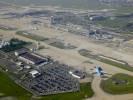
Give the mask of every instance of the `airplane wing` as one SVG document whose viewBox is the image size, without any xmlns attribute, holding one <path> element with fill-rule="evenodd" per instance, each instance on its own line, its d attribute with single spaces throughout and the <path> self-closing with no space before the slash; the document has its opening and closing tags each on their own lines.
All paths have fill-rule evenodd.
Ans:
<svg viewBox="0 0 133 100">
<path fill-rule="evenodd" d="M 101 71 L 101 73 L 105 74 L 109 74 L 107 72 L 103 71 Z"/>
</svg>

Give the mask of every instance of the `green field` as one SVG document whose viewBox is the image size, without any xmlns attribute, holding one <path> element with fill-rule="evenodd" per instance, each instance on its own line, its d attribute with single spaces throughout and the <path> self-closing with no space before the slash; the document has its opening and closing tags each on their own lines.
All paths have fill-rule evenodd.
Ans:
<svg viewBox="0 0 133 100">
<path fill-rule="evenodd" d="M 34 34 L 28 33 L 24 31 L 17 31 L 16 34 L 30 39 L 38 41 L 45 41 L 49 39 L 47 38 L 45 38 Z M 28 34 L 25 34 L 26 33 Z"/>
<path fill-rule="evenodd" d="M 98 57 L 96 55 L 92 55 L 91 52 L 91 51 L 84 49 L 82 49 L 78 51 L 79 54 L 85 57 L 95 59 Z"/>
<path fill-rule="evenodd" d="M 8 75 L 2 72 L 0 72 L 0 93 L 5 94 L 1 96 L 0 95 L 0 99 L 4 97 L 9 97 L 9 96 L 17 99 L 18 100 L 30 100 L 32 98 L 32 94 L 28 92 L 27 91 L 16 84 L 7 76 Z M 34 100 L 83 100 L 81 99 L 92 97 L 94 93 L 92 89 L 91 88 L 91 83 L 83 83 L 82 85 L 81 83 L 81 88 L 80 92 L 71 93 L 67 93 L 54 95 L 39 97 L 38 98 L 40 99 L 35 98 L 37 99 L 34 98 Z"/>
<path fill-rule="evenodd" d="M 77 47 L 70 44 L 69 45 L 65 45 L 65 43 L 61 42 L 52 42 L 54 43 L 50 43 L 49 45 L 62 49 L 73 49 L 77 48 Z"/>
<path fill-rule="evenodd" d="M 125 63 L 126 64 L 122 64 L 108 59 L 102 58 L 97 55 L 93 55 L 92 56 L 91 51 L 84 49 L 82 49 L 78 51 L 80 55 L 81 55 L 88 58 L 94 59 L 99 61 L 113 66 L 116 67 L 127 70 L 133 72 L 133 67 Z M 113 59 L 116 60 L 117 60 L 117 59 Z M 118 61 L 119 61 L 120 60 L 118 60 Z"/>
<path fill-rule="evenodd" d="M 2 72 L 0 72 L 0 93 L 1 93 L 5 94 L 1 97 L 7 97 L 8 96 L 17 98 L 19 100 L 29 100 L 31 96 L 31 94 L 16 84 L 4 73 Z"/>
<path fill-rule="evenodd" d="M 13 31 L 17 29 L 13 28 L 15 29 L 11 28 L 7 28 L 9 29 L 2 27 L 0 27 L 0 30 L 7 31 Z"/>
<path fill-rule="evenodd" d="M 115 8 L 117 9 L 114 13 L 114 14 L 119 15 L 124 14 L 122 13 L 127 13 L 125 14 L 129 13 L 133 13 L 133 7 L 131 6 L 123 6 Z"/>
<path fill-rule="evenodd" d="M 91 84 L 89 83 L 83 83 L 82 85 L 81 83 L 80 90 L 81 88 L 80 92 L 70 93 L 60 94 L 51 96 L 47 96 L 42 99 L 43 100 L 82 100 L 86 98 L 92 97 L 94 93 L 91 88 Z"/>
<path fill-rule="evenodd" d="M 109 17 L 110 18 L 107 18 L 103 20 L 95 21 L 93 22 L 94 24 L 109 28 L 110 28 L 116 31 L 120 31 L 122 33 L 128 33 L 132 34 L 133 30 L 132 27 L 133 27 L 132 23 L 133 25 L 133 18 L 127 18 L 129 17 L 125 18 L 127 17 L 123 18 L 115 17 L 113 19 Z M 121 17 L 123 16 L 122 14 Z"/>
<path fill-rule="evenodd" d="M 101 59 L 98 60 L 100 61 L 107 64 L 117 67 L 130 71 L 132 71 L 133 73 L 133 67 L 127 64 L 123 64 L 119 63 L 106 59 L 101 58 Z"/>
<path fill-rule="evenodd" d="M 131 21 L 128 19 L 116 18 L 112 19 L 108 18 L 106 19 L 101 21 L 97 21 L 93 23 L 99 24 L 103 26 L 105 26 L 111 28 L 115 28 L 119 29 L 123 27 L 125 26 L 123 25 L 129 24 L 127 23 Z"/>
<path fill-rule="evenodd" d="M 125 75 L 127 74 L 120 74 L 122 73 L 114 75 L 112 77 L 106 80 L 103 80 L 101 83 L 101 88 L 106 92 L 112 94 L 124 94 L 133 93 L 133 76 Z"/>
</svg>

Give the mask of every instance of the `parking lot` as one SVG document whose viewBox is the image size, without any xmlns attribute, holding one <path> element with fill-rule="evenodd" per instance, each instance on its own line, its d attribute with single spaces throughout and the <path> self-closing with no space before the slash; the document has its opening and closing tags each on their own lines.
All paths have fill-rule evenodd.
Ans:
<svg viewBox="0 0 133 100">
<path fill-rule="evenodd" d="M 41 75 L 35 78 L 30 78 L 24 81 L 23 83 L 25 86 L 25 87 L 29 88 L 29 89 L 33 94 L 40 95 L 45 95 L 61 93 L 68 92 L 74 92 L 79 91 L 80 87 L 79 89 L 79 84 L 78 80 L 75 79 L 68 73 L 70 68 L 66 65 L 60 64 L 58 62 L 54 62 L 47 65 L 43 66 L 41 66 L 40 70 L 41 68 L 41 73 L 42 73 Z"/>
</svg>

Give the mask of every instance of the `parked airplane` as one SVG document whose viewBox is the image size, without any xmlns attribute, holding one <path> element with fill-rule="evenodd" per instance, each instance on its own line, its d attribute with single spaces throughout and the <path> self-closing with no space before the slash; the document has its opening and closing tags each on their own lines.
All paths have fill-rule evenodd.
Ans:
<svg viewBox="0 0 133 100">
<path fill-rule="evenodd" d="M 106 73 L 107 75 L 107 73 L 103 71 L 103 70 L 100 66 L 96 66 L 93 70 L 95 71 L 91 73 L 93 74 L 97 74 L 96 75 L 101 77 L 105 75 Z"/>
</svg>

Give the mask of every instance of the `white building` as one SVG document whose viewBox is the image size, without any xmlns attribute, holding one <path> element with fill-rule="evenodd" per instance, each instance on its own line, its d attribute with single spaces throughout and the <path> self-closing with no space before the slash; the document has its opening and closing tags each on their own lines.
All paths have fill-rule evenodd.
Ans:
<svg viewBox="0 0 133 100">
<path fill-rule="evenodd" d="M 33 71 L 29 72 L 32 76 L 34 78 L 42 74 L 40 73 L 36 70 L 31 70 Z"/>
<path fill-rule="evenodd" d="M 80 79 L 81 77 L 75 74 L 71 71 L 69 71 L 69 75 L 70 74 L 74 77 Z"/>
<path fill-rule="evenodd" d="M 78 79 L 82 79 L 85 78 L 86 74 L 83 72 L 76 70 L 72 71 L 69 71 L 69 74 Z"/>
</svg>

